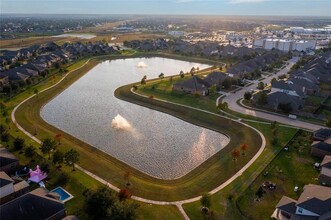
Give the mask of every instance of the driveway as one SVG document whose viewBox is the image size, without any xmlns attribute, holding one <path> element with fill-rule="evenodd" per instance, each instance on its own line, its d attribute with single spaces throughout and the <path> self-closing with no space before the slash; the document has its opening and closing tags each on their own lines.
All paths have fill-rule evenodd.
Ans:
<svg viewBox="0 0 331 220">
<path fill-rule="evenodd" d="M 277 121 L 277 122 L 289 125 L 306 129 L 311 130 L 317 130 L 321 128 L 323 128 L 323 126 L 318 125 L 298 120 L 291 119 L 287 117 L 283 116 L 276 115 L 264 112 L 258 111 L 253 110 L 245 108 L 237 104 L 237 100 L 243 98 L 245 92 L 256 88 L 259 81 L 253 81 L 254 84 L 251 85 L 240 90 L 235 93 L 227 93 L 227 96 L 222 100 L 226 102 L 227 102 L 230 109 L 236 112 L 239 112 L 243 114 L 250 115 L 260 118 L 266 119 L 272 121 Z M 278 72 L 277 73 L 265 78 L 265 79 L 261 81 L 265 83 L 271 83 L 269 82 L 273 79 L 271 78 L 276 78 L 281 75 L 287 73 L 294 64 L 298 61 L 298 57 L 295 57 L 288 61 L 288 65 L 283 69 L 282 69 Z"/>
</svg>

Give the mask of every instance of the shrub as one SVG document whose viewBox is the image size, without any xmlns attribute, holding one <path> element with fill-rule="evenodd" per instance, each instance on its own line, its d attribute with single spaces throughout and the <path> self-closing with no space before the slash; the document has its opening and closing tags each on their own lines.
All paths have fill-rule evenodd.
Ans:
<svg viewBox="0 0 331 220">
<path fill-rule="evenodd" d="M 22 138 L 19 137 L 15 138 L 13 143 L 14 147 L 14 150 L 17 151 L 23 149 L 25 146 L 25 140 Z"/>
<path fill-rule="evenodd" d="M 63 172 L 57 177 L 56 184 L 59 185 L 63 186 L 67 185 L 70 179 L 69 175 L 67 173 Z"/>
</svg>

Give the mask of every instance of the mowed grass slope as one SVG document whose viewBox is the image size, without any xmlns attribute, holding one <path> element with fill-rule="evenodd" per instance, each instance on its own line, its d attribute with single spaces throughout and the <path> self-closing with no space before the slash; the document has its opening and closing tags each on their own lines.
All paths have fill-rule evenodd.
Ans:
<svg viewBox="0 0 331 220">
<path fill-rule="evenodd" d="M 248 162 L 251 157 L 257 152 L 261 145 L 261 138 L 255 131 L 237 122 L 216 116 L 203 113 L 199 111 L 164 103 L 158 103 L 154 100 L 138 97 L 130 92 L 131 85 L 123 87 L 116 91 L 117 96 L 131 102 L 171 114 L 183 120 L 227 134 L 231 137 L 231 141 L 229 145 L 193 171 L 180 179 L 170 181 L 157 179 L 149 176 L 129 166 L 85 143 L 44 122 L 39 115 L 40 108 L 51 99 L 66 88 L 86 72 L 97 64 L 99 60 L 91 60 L 90 63 L 81 69 L 72 73 L 59 85 L 47 91 L 42 93 L 23 104 L 16 113 L 16 117 L 20 125 L 32 134 L 37 133 L 37 138 L 42 139 L 46 137 L 53 137 L 61 132 L 62 136 L 60 150 L 65 151 L 71 148 L 78 150 L 80 154 L 80 165 L 85 168 L 120 188 L 125 186 L 124 174 L 128 171 L 131 171 L 130 181 L 132 184 L 131 191 L 134 195 L 150 199 L 170 201 L 185 199 L 200 195 L 204 192 L 210 191 L 225 181 L 235 173 Z M 245 160 L 238 161 L 234 166 L 231 156 L 231 150 L 239 147 L 241 143 L 246 143 L 250 146 L 246 152 L 247 156 Z"/>
</svg>

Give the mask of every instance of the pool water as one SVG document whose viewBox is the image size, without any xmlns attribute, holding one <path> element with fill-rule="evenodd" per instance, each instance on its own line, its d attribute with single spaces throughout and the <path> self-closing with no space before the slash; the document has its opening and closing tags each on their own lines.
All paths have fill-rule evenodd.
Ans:
<svg viewBox="0 0 331 220">
<path fill-rule="evenodd" d="M 60 194 L 60 201 L 65 202 L 73 198 L 73 196 L 61 187 L 58 187 L 50 191 L 53 192 L 54 192 L 58 194 L 59 196 Z"/>
</svg>

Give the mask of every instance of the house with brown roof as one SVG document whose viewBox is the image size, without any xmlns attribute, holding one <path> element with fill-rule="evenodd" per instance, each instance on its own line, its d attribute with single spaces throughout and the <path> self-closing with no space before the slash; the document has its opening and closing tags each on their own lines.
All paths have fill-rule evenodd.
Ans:
<svg viewBox="0 0 331 220">
<path fill-rule="evenodd" d="M 298 200 L 295 200 L 285 196 L 283 196 L 276 206 L 276 209 L 272 216 L 274 218 L 279 219 L 277 220 L 284 219 L 295 219 L 324 220 L 331 219 L 331 188 L 323 186 L 311 184 L 309 184 L 304 187 L 304 190 L 300 196 Z"/>
<path fill-rule="evenodd" d="M 331 156 L 327 155 L 326 155 L 321 163 L 321 171 L 319 177 L 319 181 L 322 185 L 326 185 L 331 186 Z"/>
</svg>

